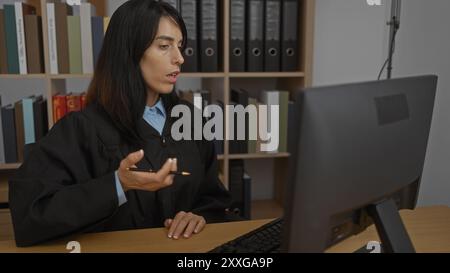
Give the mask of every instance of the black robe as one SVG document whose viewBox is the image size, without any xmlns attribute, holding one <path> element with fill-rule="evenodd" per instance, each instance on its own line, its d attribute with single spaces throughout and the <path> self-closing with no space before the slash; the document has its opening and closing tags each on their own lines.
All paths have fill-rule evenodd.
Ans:
<svg viewBox="0 0 450 273">
<path fill-rule="evenodd" d="M 172 120 L 169 113 L 163 131 L 162 136 L 142 118 L 138 125 L 138 132 L 145 141 L 144 147 L 132 147 L 124 140 L 101 107 L 93 103 L 83 111 L 69 114 L 55 125 L 45 138 L 35 145 L 18 171 L 9 182 L 9 199 L 17 246 L 28 246 L 78 233 L 111 231 L 140 228 L 162 227 L 166 218 L 172 218 L 180 211 L 192 212 L 205 218 L 207 223 L 225 221 L 226 217 L 225 209 L 231 204 L 230 195 L 218 178 L 218 164 L 213 143 L 208 141 L 174 141 L 170 135 Z M 176 157 L 178 161 L 178 170 L 190 172 L 192 176 L 186 177 L 175 176 L 173 186 L 154 192 L 131 190 L 126 192 L 127 202 L 119 207 L 114 174 L 123 158 L 141 148 L 145 151 L 144 159 L 136 165 L 145 168 L 159 169 L 169 157 Z"/>
</svg>

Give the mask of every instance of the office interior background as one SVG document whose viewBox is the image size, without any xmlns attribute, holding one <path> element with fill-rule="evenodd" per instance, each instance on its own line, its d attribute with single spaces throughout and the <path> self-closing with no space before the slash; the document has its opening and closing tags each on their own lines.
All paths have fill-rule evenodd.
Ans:
<svg viewBox="0 0 450 273">
<path fill-rule="evenodd" d="M 450 101 L 450 55 L 447 51 L 450 47 L 450 35 L 448 31 L 450 19 L 447 15 L 450 10 L 450 2 L 446 0 L 408 0 L 402 2 L 401 26 L 397 36 L 393 64 L 393 77 L 399 77 L 426 74 L 435 74 L 439 76 L 436 102 L 428 148 L 417 206 L 440 205 L 450 206 L 450 167 L 450 128 L 449 124 L 450 110 L 447 106 Z M 388 55 L 389 28 L 386 24 L 390 16 L 390 0 L 381 0 L 381 6 L 369 6 L 365 0 L 314 0 L 312 56 L 306 56 L 312 59 L 310 85 L 314 86 L 375 80 Z M 285 158 L 254 158 L 245 160 L 245 168 L 252 179 L 252 200 L 269 200 L 273 198 L 275 191 L 277 164 Z M 45 94 L 47 87 L 46 79 L 20 79 L 0 76 L 0 93 L 3 106 L 37 93 Z M 84 91 L 89 84 L 90 78 L 67 78 L 65 82 L 67 90 Z M 202 78 L 188 77 L 177 82 L 177 87 L 184 89 L 203 89 Z M 115 9 L 122 4 L 124 0 L 105 0 L 106 15 L 111 16 Z M 257 81 L 271 85 L 271 79 L 242 80 L 243 85 L 250 86 Z M 5 183 L 11 171 L 0 168 L 0 183 Z M 18 2 L 17 0 L 1 0 L 0 5 Z M 385 78 L 385 73 L 381 76 Z"/>
</svg>

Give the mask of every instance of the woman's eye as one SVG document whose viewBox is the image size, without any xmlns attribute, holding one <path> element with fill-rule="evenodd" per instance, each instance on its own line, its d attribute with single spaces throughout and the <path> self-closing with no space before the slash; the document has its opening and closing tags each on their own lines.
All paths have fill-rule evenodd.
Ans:
<svg viewBox="0 0 450 273">
<path fill-rule="evenodd" d="M 169 45 L 161 45 L 160 48 L 164 50 L 169 48 Z"/>
</svg>

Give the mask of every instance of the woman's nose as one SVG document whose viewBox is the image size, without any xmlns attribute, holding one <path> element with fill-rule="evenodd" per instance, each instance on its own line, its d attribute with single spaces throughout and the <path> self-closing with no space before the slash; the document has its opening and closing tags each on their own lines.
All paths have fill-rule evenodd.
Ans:
<svg viewBox="0 0 450 273">
<path fill-rule="evenodd" d="M 181 51 L 179 50 L 181 49 L 177 49 L 175 55 L 176 53 L 175 59 L 174 57 L 174 62 L 177 64 L 182 65 L 184 63 L 184 59 Z"/>
</svg>

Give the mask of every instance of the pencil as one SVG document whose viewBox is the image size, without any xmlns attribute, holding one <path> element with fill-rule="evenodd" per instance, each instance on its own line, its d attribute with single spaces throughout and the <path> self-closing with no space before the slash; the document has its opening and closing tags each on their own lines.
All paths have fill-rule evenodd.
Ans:
<svg viewBox="0 0 450 273">
<path fill-rule="evenodd" d="M 127 168 L 128 171 L 139 172 L 144 172 L 153 173 L 157 173 L 153 170 L 149 169 L 133 168 Z M 176 172 L 172 171 L 168 174 L 175 175 L 185 176 L 189 176 L 192 175 L 188 172 Z"/>
</svg>

